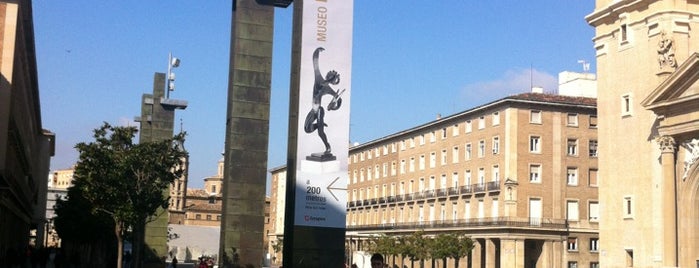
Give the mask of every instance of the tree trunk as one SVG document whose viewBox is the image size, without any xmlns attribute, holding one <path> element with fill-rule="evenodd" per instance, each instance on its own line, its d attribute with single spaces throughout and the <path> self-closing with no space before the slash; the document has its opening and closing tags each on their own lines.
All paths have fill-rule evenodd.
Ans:
<svg viewBox="0 0 699 268">
<path fill-rule="evenodd" d="M 115 221 L 115 232 L 117 243 L 117 268 L 122 268 L 123 260 L 123 239 L 122 235 L 123 229 L 123 222 L 116 220 Z"/>
<path fill-rule="evenodd" d="M 142 268 L 144 259 L 143 260 L 145 233 L 145 220 L 138 222 L 134 224 L 133 228 L 132 255 L 132 264 L 133 268 Z"/>
<path fill-rule="evenodd" d="M 455 268 L 459 268 L 459 264 L 460 258 L 455 258 Z"/>
<path fill-rule="evenodd" d="M 443 258 L 443 268 L 447 268 L 447 258 L 445 258 L 447 257 Z"/>
</svg>

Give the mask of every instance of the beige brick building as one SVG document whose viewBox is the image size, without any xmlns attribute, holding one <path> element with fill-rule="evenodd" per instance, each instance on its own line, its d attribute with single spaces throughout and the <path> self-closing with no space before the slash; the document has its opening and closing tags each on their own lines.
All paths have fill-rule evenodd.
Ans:
<svg viewBox="0 0 699 268">
<path fill-rule="evenodd" d="M 619 0 L 597 0 L 595 10 L 585 18 L 595 29 L 594 46 L 597 56 L 599 124 L 600 156 L 600 263 L 606 267 L 699 267 L 699 200 L 697 193 L 699 182 L 699 88 L 697 83 L 699 70 L 699 43 L 695 40 L 699 32 L 699 3 L 695 1 Z"/>
<path fill-rule="evenodd" d="M 599 215 L 598 190 L 597 116 L 596 99 L 538 93 L 526 93 L 500 99 L 457 114 L 442 118 L 350 148 L 347 224 L 347 242 L 352 252 L 366 250 L 365 237 L 382 233 L 404 235 L 423 229 L 430 235 L 457 230 L 465 231 L 477 242 L 471 260 L 462 260 L 458 267 L 494 267 L 597 267 L 599 243 L 597 231 Z M 453 260 L 448 260 L 448 267 L 454 267 Z M 399 267 L 405 264 L 396 260 Z"/>
</svg>

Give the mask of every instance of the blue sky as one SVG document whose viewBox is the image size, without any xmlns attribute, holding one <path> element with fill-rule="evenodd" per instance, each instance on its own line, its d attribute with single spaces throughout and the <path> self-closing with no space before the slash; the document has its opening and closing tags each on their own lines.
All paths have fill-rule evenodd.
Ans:
<svg viewBox="0 0 699 268">
<path fill-rule="evenodd" d="M 446 116 L 509 95 L 528 91 L 531 84 L 541 86 L 548 92 L 556 89 L 558 73 L 562 71 L 582 71 L 581 59 L 591 62 L 591 72 L 596 71 L 592 38 L 595 32 L 583 19 L 594 9 L 594 1 L 571 0 L 497 1 L 387 1 L 355 0 L 354 14 L 351 126 L 350 141 L 362 143 L 433 120 L 440 114 Z M 231 0 L 186 1 L 182 0 L 156 1 L 129 0 L 117 1 L 74 0 L 69 1 L 33 0 L 34 22 L 43 127 L 57 133 L 57 148 L 51 164 L 51 170 L 69 167 L 77 161 L 76 143 L 91 140 L 92 129 L 99 127 L 103 121 L 119 125 L 136 125 L 132 118 L 140 114 L 140 95 L 151 92 L 154 72 L 167 72 L 168 52 L 181 59 L 181 65 L 176 70 L 176 91 L 170 93 L 171 98 L 188 100 L 189 106 L 185 111 L 178 111 L 175 130 L 179 131 L 181 122 L 188 135 L 185 146 L 190 153 L 190 187 L 201 187 L 205 176 L 214 175 L 224 144 L 230 32 Z M 285 165 L 288 103 L 292 9 L 276 9 L 268 167 Z"/>
</svg>

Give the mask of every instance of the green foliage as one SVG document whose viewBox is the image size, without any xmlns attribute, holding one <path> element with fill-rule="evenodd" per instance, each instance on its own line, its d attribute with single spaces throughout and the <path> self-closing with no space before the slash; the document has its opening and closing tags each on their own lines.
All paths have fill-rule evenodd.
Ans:
<svg viewBox="0 0 699 268">
<path fill-rule="evenodd" d="M 419 230 L 405 238 L 406 250 L 406 254 L 411 261 L 422 261 L 428 259 L 430 255 L 431 239 L 426 237 L 423 230 Z"/>
<path fill-rule="evenodd" d="M 95 141 L 88 143 L 80 143 L 75 146 L 80 155 L 73 175 L 74 181 L 68 193 L 68 201 L 57 203 L 57 229 L 62 226 L 58 231 L 63 239 L 81 239 L 79 235 L 92 235 L 81 221 L 89 221 L 106 234 L 105 230 L 111 229 L 112 240 L 115 236 L 120 245 L 125 231 L 132 229 L 142 230 L 145 224 L 156 212 L 158 208 L 167 208 L 170 199 L 163 193 L 172 182 L 183 174 L 183 163 L 187 153 L 177 146 L 184 142 L 184 133 L 179 134 L 172 139 L 134 144 L 133 139 L 138 130 L 134 127 L 114 127 L 105 122 L 100 128 L 94 130 L 93 137 Z M 70 230 L 70 225 L 82 228 L 82 233 Z"/>
</svg>

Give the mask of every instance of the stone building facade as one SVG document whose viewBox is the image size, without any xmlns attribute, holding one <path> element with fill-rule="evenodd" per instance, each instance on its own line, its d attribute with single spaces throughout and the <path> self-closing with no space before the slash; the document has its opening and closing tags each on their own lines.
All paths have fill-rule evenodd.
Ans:
<svg viewBox="0 0 699 268">
<path fill-rule="evenodd" d="M 3 260 L 7 252 L 16 251 L 22 252 L 30 243 L 41 244 L 45 230 L 45 204 L 47 196 L 47 187 L 49 175 L 50 159 L 55 150 L 55 134 L 42 128 L 42 118 L 34 40 L 33 15 L 31 0 L 19 0 L 17 1 L 0 1 L 0 79 L 0 260 Z"/>
<path fill-rule="evenodd" d="M 598 149 L 596 100 L 591 98 L 535 93 L 525 93 L 508 97 L 365 143 L 350 148 L 347 223 L 347 244 L 349 253 L 366 250 L 367 237 L 383 234 L 403 236 L 422 229 L 429 235 L 455 231 L 463 231 L 477 242 L 471 259 L 462 259 L 458 267 L 598 267 L 599 237 L 597 231 L 599 218 L 598 185 Z M 411 265 L 396 258 L 398 266 Z M 454 260 L 448 260 L 447 267 L 455 267 Z"/>
<path fill-rule="evenodd" d="M 606 267 L 696 267 L 699 263 L 699 200 L 697 193 L 699 185 L 699 87 L 697 75 L 699 71 L 699 43 L 694 40 L 699 33 L 699 5 L 696 1 L 614 0 L 596 0 L 595 10 L 585 18 L 596 31 L 593 40 L 597 56 L 599 132 L 600 208 L 600 263 Z"/>
</svg>

